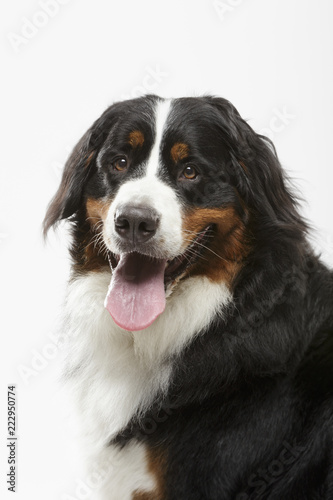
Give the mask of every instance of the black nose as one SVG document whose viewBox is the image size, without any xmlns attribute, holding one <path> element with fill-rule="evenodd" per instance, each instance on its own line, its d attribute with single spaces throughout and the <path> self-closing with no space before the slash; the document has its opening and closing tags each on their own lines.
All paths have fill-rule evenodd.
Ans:
<svg viewBox="0 0 333 500">
<path fill-rule="evenodd" d="M 155 235 L 159 222 L 159 217 L 156 211 L 152 208 L 131 206 L 124 206 L 118 208 L 115 215 L 115 230 L 122 239 L 134 243 L 144 243 Z"/>
</svg>

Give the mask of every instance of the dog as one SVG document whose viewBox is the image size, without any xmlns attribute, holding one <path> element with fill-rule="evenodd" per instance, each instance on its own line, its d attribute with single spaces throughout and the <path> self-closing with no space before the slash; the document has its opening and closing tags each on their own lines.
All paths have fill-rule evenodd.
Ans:
<svg viewBox="0 0 333 500">
<path fill-rule="evenodd" d="M 312 250 L 308 240 L 308 225 L 299 213 L 298 200 L 270 140 L 254 132 L 229 101 L 213 96 L 167 99 L 151 95 L 112 104 L 81 138 L 66 163 L 59 189 L 51 202 L 44 221 L 44 233 L 66 218 L 70 225 L 72 269 L 65 306 L 66 354 L 64 377 L 74 396 L 87 452 L 87 471 L 99 470 L 99 480 L 93 498 L 115 500 L 243 500 L 247 499 L 294 500 L 333 499 L 333 274 Z"/>
</svg>

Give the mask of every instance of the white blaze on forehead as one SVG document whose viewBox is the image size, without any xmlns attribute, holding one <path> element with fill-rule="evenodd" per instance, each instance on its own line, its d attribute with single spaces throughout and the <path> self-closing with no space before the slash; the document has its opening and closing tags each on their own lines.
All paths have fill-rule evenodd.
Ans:
<svg viewBox="0 0 333 500">
<path fill-rule="evenodd" d="M 171 101 L 169 98 L 168 100 L 160 101 L 158 102 L 156 107 L 155 122 L 155 139 L 153 147 L 149 157 L 147 166 L 146 175 L 149 176 L 156 176 L 159 167 L 160 153 L 161 144 L 164 132 L 165 132 L 168 117 L 170 113 L 171 105 Z"/>
<path fill-rule="evenodd" d="M 114 225 L 114 220 L 117 209 L 121 206 L 132 205 L 139 207 L 151 207 L 157 212 L 160 218 L 159 226 L 152 242 L 155 247 L 156 257 L 172 259 L 181 253 L 184 244 L 182 234 L 182 207 L 174 189 L 169 186 L 158 177 L 158 170 L 160 166 L 160 153 L 162 140 L 167 126 L 167 122 L 171 107 L 171 100 L 157 102 L 155 118 L 155 138 L 153 146 L 147 162 L 146 169 L 143 176 L 139 178 L 126 181 L 121 185 L 115 198 L 110 206 L 105 226 L 105 231 L 106 241 L 111 251 L 117 254 L 119 251 L 117 240 L 118 240 Z"/>
</svg>

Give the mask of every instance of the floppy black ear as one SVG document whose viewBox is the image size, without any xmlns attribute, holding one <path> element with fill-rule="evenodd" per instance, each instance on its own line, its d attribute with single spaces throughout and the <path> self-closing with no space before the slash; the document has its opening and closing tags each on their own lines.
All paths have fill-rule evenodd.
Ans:
<svg viewBox="0 0 333 500">
<path fill-rule="evenodd" d="M 221 136 L 229 149 L 231 160 L 229 167 L 229 173 L 246 204 L 253 210 L 262 221 L 270 222 L 271 228 L 294 231 L 298 228 L 301 234 L 306 230 L 306 225 L 297 210 L 298 204 L 297 199 L 290 186 L 290 182 L 279 161 L 273 144 L 270 139 L 256 133 L 240 115 L 234 106 L 227 100 L 216 97 L 206 97 L 213 106 L 219 111 L 221 119 Z"/>
<path fill-rule="evenodd" d="M 65 165 L 60 185 L 54 197 L 49 204 L 43 224 L 44 237 L 50 228 L 55 225 L 61 220 L 69 217 L 77 211 L 81 203 L 84 186 L 96 168 L 96 157 L 99 150 L 107 137 L 114 122 L 110 106 L 83 136 L 75 147 L 68 159 Z"/>
</svg>

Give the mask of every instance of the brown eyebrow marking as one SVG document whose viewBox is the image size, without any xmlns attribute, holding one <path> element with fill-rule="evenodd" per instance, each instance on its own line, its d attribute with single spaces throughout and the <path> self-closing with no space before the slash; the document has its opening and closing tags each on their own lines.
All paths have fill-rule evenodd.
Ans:
<svg viewBox="0 0 333 500">
<path fill-rule="evenodd" d="M 186 158 L 189 154 L 189 148 L 187 144 L 182 143 L 178 142 L 173 145 L 171 149 L 170 153 L 172 160 L 176 163 Z"/>
<path fill-rule="evenodd" d="M 142 132 L 138 130 L 137 130 L 130 132 L 128 141 L 129 143 L 133 148 L 140 147 L 143 145 L 144 141 L 144 136 Z"/>
</svg>

